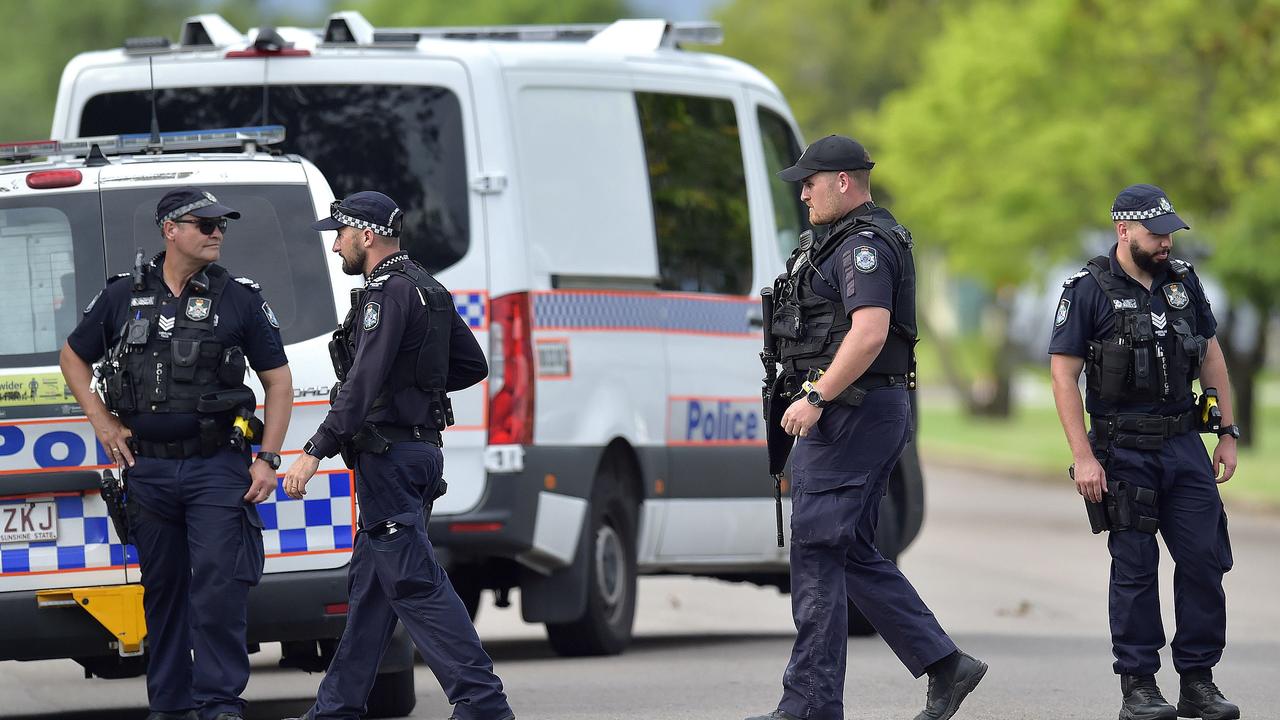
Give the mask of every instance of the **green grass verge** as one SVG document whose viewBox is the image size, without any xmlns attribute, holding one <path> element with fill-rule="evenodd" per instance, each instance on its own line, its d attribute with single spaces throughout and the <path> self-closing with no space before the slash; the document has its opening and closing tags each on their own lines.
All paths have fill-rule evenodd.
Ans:
<svg viewBox="0 0 1280 720">
<path fill-rule="evenodd" d="M 918 441 L 924 460 L 932 458 L 970 463 L 978 466 L 1048 477 L 1057 477 L 1067 483 L 1066 468 L 1072 461 L 1056 413 L 1052 407 L 1022 407 L 1010 421 L 968 417 L 958 406 L 922 403 Z M 1280 407 L 1264 407 L 1258 419 L 1254 447 L 1241 450 L 1238 469 L 1232 480 L 1221 486 L 1224 496 L 1230 500 L 1280 509 Z M 1207 448 L 1213 449 L 1213 437 L 1205 436 Z"/>
</svg>

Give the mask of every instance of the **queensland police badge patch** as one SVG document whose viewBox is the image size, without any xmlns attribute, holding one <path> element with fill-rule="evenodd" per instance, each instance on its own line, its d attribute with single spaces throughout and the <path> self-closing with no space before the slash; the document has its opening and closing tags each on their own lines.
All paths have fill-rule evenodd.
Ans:
<svg viewBox="0 0 1280 720">
<path fill-rule="evenodd" d="M 209 317 L 211 307 L 211 303 L 208 298 L 200 297 L 190 297 L 185 308 L 185 313 L 188 318 L 194 321 L 201 321 Z"/>
<path fill-rule="evenodd" d="M 1163 288 L 1167 300 L 1171 308 L 1176 309 L 1181 309 L 1186 307 L 1189 303 L 1189 296 L 1185 289 L 1181 283 L 1171 283 Z"/>
<path fill-rule="evenodd" d="M 877 254 L 874 248 L 867 246 L 859 246 L 854 251 L 854 264 L 858 271 L 865 273 L 871 273 L 878 267 L 878 259 Z"/>
<path fill-rule="evenodd" d="M 377 327 L 380 320 L 380 304 L 376 302 L 370 302 L 365 305 L 363 316 L 363 321 L 362 326 L 365 331 L 370 331 Z"/>
<path fill-rule="evenodd" d="M 271 326 L 277 329 L 280 327 L 278 320 L 273 311 L 265 301 L 262 305 L 262 309 Z"/>
<path fill-rule="evenodd" d="M 1068 317 L 1071 301 L 1063 297 L 1060 301 L 1055 318 L 1055 327 L 1059 327 L 1065 324 Z"/>
</svg>

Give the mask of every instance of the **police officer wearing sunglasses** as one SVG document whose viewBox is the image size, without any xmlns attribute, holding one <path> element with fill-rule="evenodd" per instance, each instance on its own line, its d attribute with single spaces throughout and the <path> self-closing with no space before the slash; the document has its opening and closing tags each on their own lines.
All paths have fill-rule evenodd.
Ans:
<svg viewBox="0 0 1280 720">
<path fill-rule="evenodd" d="M 302 497 L 321 460 L 339 453 L 355 473 L 361 523 L 349 568 L 349 608 L 346 627 L 313 705 L 303 718 L 354 720 L 362 716 L 383 654 L 399 619 L 443 688 L 458 720 L 505 720 L 515 718 L 463 604 L 434 556 L 426 528 L 433 500 L 445 491 L 441 431 L 454 422 L 447 393 L 472 386 L 487 376 L 487 364 L 477 341 L 456 311 L 450 292 L 398 247 L 403 215 L 395 201 L 379 192 L 357 192 L 331 206 L 331 215 L 314 223 L 315 230 L 337 230 L 332 250 L 340 256 L 345 274 L 366 276 L 365 288 L 353 294 L 351 308 L 330 347 L 339 383 L 328 415 L 285 475 L 284 489 L 292 498 Z"/>
<path fill-rule="evenodd" d="M 129 532 L 141 566 L 149 659 L 147 681 L 151 720 L 233 720 L 242 717 L 249 668 L 246 641 L 248 591 L 261 577 L 265 557 L 257 505 L 274 493 L 280 450 L 292 407 L 292 381 L 276 317 L 251 279 L 232 276 L 217 263 L 229 222 L 241 215 L 201 188 L 185 187 L 168 192 L 157 204 L 155 219 L 166 248 L 144 264 L 140 254 L 133 273 L 118 274 L 91 302 L 61 351 L 60 364 L 68 383 L 109 457 L 127 473 Z M 254 368 L 264 388 L 265 424 L 253 417 L 257 399 L 244 382 L 247 368 Z M 98 370 L 102 398 L 91 390 L 91 365 L 105 358 Z M 262 451 L 250 458 L 251 445 L 260 443 Z"/>
</svg>

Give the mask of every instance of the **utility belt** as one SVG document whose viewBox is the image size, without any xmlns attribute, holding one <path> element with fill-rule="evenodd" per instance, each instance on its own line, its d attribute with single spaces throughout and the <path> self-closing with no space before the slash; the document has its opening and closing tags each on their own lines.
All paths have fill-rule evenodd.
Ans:
<svg viewBox="0 0 1280 720">
<path fill-rule="evenodd" d="M 387 453 L 395 442 L 425 442 L 442 448 L 443 444 L 441 432 L 423 425 L 401 426 L 397 425 L 370 423 L 366 422 L 354 436 L 340 447 L 340 454 L 348 468 L 354 469 L 357 455 L 361 453 L 369 453 L 379 455 Z"/>
<path fill-rule="evenodd" d="M 906 375 L 884 374 L 864 374 L 829 402 L 856 407 L 862 405 L 868 392 L 886 387 L 895 386 L 908 387 L 908 379 Z M 787 375 L 785 390 L 794 399 L 803 394 L 797 375 Z M 812 366 L 807 372 L 805 380 L 812 383 L 816 382 L 825 374 L 825 370 Z"/>
<path fill-rule="evenodd" d="M 135 455 L 160 459 L 185 459 L 193 457 L 211 457 L 224 448 L 248 454 L 253 443 L 261 439 L 263 428 L 262 421 L 244 409 L 232 418 L 202 417 L 198 419 L 198 433 L 195 437 L 168 441 L 152 441 L 131 436 L 126 443 Z"/>
<path fill-rule="evenodd" d="M 1171 416 L 1143 414 L 1090 415 L 1091 427 L 1094 433 L 1094 449 L 1105 450 L 1111 447 L 1145 450 L 1161 450 L 1166 439 L 1196 430 L 1199 426 L 1196 411 L 1190 410 L 1183 413 Z"/>
</svg>

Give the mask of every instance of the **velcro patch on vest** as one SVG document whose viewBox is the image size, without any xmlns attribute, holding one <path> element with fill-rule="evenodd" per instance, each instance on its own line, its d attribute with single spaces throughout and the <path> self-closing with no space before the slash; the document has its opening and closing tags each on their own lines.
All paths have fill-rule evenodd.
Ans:
<svg viewBox="0 0 1280 720">
<path fill-rule="evenodd" d="M 1068 317 L 1071 301 L 1065 298 L 1062 298 L 1057 309 L 1055 320 L 1055 327 L 1059 327 L 1065 324 Z"/>
<path fill-rule="evenodd" d="M 155 296 L 140 296 L 131 298 L 130 307 L 154 306 L 156 304 L 156 300 Z"/>
<path fill-rule="evenodd" d="M 845 282 L 845 288 L 844 292 L 847 297 L 852 297 L 856 294 L 853 251 L 851 250 L 845 250 L 842 256 L 843 274 Z"/>
<path fill-rule="evenodd" d="M 279 329 L 280 326 L 277 318 L 274 312 L 269 306 L 267 302 L 264 302 L 261 307 L 265 315 L 272 327 Z"/>
<path fill-rule="evenodd" d="M 875 271 L 878 266 L 878 256 L 876 250 L 869 246 L 859 246 L 853 251 L 854 255 L 854 265 L 858 271 L 869 274 Z"/>
<path fill-rule="evenodd" d="M 1113 299 L 1113 308 L 1116 310 L 1134 310 L 1138 309 L 1138 303 L 1136 298 L 1126 298 L 1122 299 Z"/>
<path fill-rule="evenodd" d="M 201 321 L 207 319 L 210 313 L 211 307 L 211 302 L 208 298 L 200 297 L 190 297 L 186 305 L 185 314 L 189 319 L 196 321 Z"/>
<path fill-rule="evenodd" d="M 1165 286 L 1163 290 L 1170 307 L 1174 309 L 1184 309 L 1189 303 L 1189 296 L 1185 289 L 1181 283 L 1172 283 Z"/>
<path fill-rule="evenodd" d="M 364 306 L 362 326 L 365 331 L 371 331 L 379 325 L 381 308 L 379 303 L 375 302 L 369 302 Z"/>
</svg>

